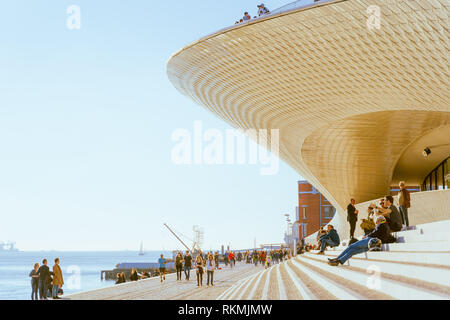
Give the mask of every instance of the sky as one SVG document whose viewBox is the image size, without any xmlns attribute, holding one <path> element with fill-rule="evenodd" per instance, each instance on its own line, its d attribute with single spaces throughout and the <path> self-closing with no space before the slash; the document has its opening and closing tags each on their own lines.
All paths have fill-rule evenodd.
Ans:
<svg viewBox="0 0 450 320">
<path fill-rule="evenodd" d="M 205 129 L 210 128 L 225 132 L 230 126 L 174 89 L 166 74 L 166 63 L 174 52 L 203 36 L 233 24 L 246 11 L 256 15 L 256 2 L 233 0 L 225 2 L 202 0 L 186 2 L 173 1 L 65 0 L 14 0 L 0 3 L 0 241 L 14 240 L 18 249 L 31 251 L 50 250 L 82 251 L 87 250 L 138 250 L 142 240 L 146 250 L 170 250 L 183 248 L 162 224 L 166 223 L 174 228 L 189 245 L 193 237 L 193 224 L 204 228 L 204 250 L 219 249 L 222 244 L 236 249 L 253 247 L 253 243 L 281 243 L 286 229 L 285 213 L 294 217 L 297 200 L 297 181 L 302 178 L 282 161 L 277 175 L 265 176 L 260 174 L 260 167 L 253 165 L 176 165 L 170 156 L 175 144 L 172 138 L 173 132 L 182 128 L 192 132 L 195 121 L 200 121 Z M 80 8 L 80 29 L 69 30 L 67 8 L 74 4 Z M 264 2 L 269 9 L 280 7 L 290 1 L 273 0 Z"/>
</svg>

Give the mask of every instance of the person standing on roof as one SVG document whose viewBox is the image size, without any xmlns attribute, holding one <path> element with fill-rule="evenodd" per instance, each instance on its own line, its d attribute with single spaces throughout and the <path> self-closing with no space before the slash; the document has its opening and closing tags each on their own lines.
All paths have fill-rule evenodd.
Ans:
<svg viewBox="0 0 450 320">
<path fill-rule="evenodd" d="M 260 17 L 267 14 L 270 14 L 270 12 L 265 6 L 263 2 L 262 4 L 261 4 L 257 6 L 258 8 L 258 16 Z"/>
</svg>

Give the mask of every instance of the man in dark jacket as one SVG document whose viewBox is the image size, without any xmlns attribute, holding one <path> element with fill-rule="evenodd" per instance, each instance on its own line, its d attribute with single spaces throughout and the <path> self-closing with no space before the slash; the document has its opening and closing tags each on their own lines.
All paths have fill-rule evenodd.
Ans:
<svg viewBox="0 0 450 320">
<path fill-rule="evenodd" d="M 379 207 L 377 207 L 377 208 L 386 219 L 392 232 L 397 232 L 401 230 L 402 228 L 402 217 L 396 206 L 394 205 L 394 201 L 393 197 L 389 195 L 385 197 L 385 203 L 387 207 L 387 209 Z"/>
<path fill-rule="evenodd" d="M 359 211 L 357 210 L 355 206 L 356 202 L 355 199 L 351 199 L 351 203 L 349 204 L 347 208 L 347 212 L 348 216 L 347 215 L 347 220 L 350 224 L 350 239 L 353 239 L 357 221 L 358 221 L 358 215 Z"/>
<path fill-rule="evenodd" d="M 47 265 L 47 259 L 43 259 L 43 263 L 39 269 L 38 268 L 39 280 L 39 295 L 41 300 L 47 300 L 47 293 L 48 281 L 52 273 Z"/>
<path fill-rule="evenodd" d="M 320 238 L 321 245 L 321 249 L 319 253 L 317 254 L 324 254 L 325 249 L 327 246 L 334 247 L 338 246 L 340 244 L 340 240 L 339 236 L 337 232 L 332 225 L 328 225 L 328 233 Z"/>
<path fill-rule="evenodd" d="M 366 252 L 375 248 L 380 248 L 382 243 L 387 243 L 392 242 L 393 238 L 390 234 L 390 230 L 388 224 L 387 226 L 386 220 L 382 215 L 377 218 L 376 226 L 375 230 L 368 235 L 363 239 L 351 245 L 344 251 L 335 259 L 329 259 L 329 264 L 333 266 L 338 266 L 339 264 L 343 264 L 353 256 L 359 254 Z"/>
<path fill-rule="evenodd" d="M 403 226 L 404 224 L 407 229 L 409 226 L 408 210 L 411 206 L 411 203 L 410 192 L 406 189 L 405 182 L 401 181 L 399 185 L 400 189 L 399 198 L 399 210 L 402 218 Z"/>
<path fill-rule="evenodd" d="M 189 281 L 190 279 L 190 272 L 192 268 L 192 256 L 191 256 L 189 251 L 186 251 L 186 255 L 183 257 L 184 267 L 184 271 L 186 280 Z"/>
</svg>

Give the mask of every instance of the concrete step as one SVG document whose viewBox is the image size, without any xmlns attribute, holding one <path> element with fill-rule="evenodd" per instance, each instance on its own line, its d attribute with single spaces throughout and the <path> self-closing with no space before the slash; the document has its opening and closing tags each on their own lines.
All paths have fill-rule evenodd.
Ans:
<svg viewBox="0 0 450 320">
<path fill-rule="evenodd" d="M 391 262 L 374 261 L 361 259 L 350 259 L 349 263 L 351 267 L 356 267 L 365 270 L 369 270 L 369 268 L 375 268 L 381 272 L 390 275 L 410 278 L 418 283 L 425 282 L 439 286 L 447 286 L 450 294 L 450 268 L 436 268 L 413 265 L 404 263 L 402 264 Z M 308 253 L 302 256 L 317 260 L 325 261 L 327 264 L 329 256 L 317 255 Z"/>
<path fill-rule="evenodd" d="M 448 231 L 450 228 L 450 220 L 443 221 L 432 223 L 414 226 L 409 227 L 408 231 L 401 231 L 392 234 L 399 240 L 399 243 L 421 242 L 442 241 L 450 241 L 450 234 Z M 349 244 L 349 239 L 343 239 L 341 243 Z M 360 240 L 364 237 L 360 236 L 356 238 Z"/>
<path fill-rule="evenodd" d="M 323 300 L 327 299 L 340 300 L 355 300 L 360 299 L 383 300 L 396 299 L 409 300 L 450 299 L 450 269 L 442 268 L 435 268 L 388 262 L 372 261 L 357 259 L 351 259 L 350 266 L 333 267 L 328 265 L 328 256 L 320 256 L 312 254 L 305 254 L 262 271 L 256 274 L 243 279 L 223 293 L 218 299 L 229 300 L 237 300 L 241 299 L 252 300 L 256 299 L 261 300 Z"/>
<path fill-rule="evenodd" d="M 324 261 L 317 261 L 317 259 L 312 259 L 305 256 L 294 258 L 293 264 L 298 265 L 302 263 L 308 265 L 310 269 L 321 270 L 333 276 L 342 278 L 347 281 L 347 285 L 341 284 L 346 290 L 358 290 L 355 283 L 366 288 L 366 294 L 373 295 L 375 300 L 379 296 L 388 295 L 395 299 L 410 300 L 435 300 L 450 299 L 450 295 L 444 295 L 440 292 L 436 292 L 417 286 L 387 278 L 379 274 L 378 273 L 376 268 L 372 268 L 367 272 L 360 272 L 353 270 L 345 266 L 334 267 L 330 266 Z M 359 290 L 359 294 L 365 294 L 363 290 Z"/>
<path fill-rule="evenodd" d="M 448 231 L 450 227 L 450 220 L 445 220 L 447 221 L 442 221 L 433 223 L 414 226 L 408 229 L 410 230 L 393 233 L 395 237 L 401 240 L 400 242 L 410 242 L 433 241 L 446 241 L 450 240 L 450 234 Z"/>
<path fill-rule="evenodd" d="M 415 231 L 419 230 L 420 231 L 424 234 L 437 232 L 441 232 L 449 229 L 450 227 L 450 220 L 446 220 L 442 221 L 432 223 L 424 224 L 423 224 L 415 226 L 411 226 L 409 231 Z M 408 232 L 408 231 L 404 231 L 404 232 Z M 449 214 L 450 216 L 450 211 Z"/>
<path fill-rule="evenodd" d="M 421 233 L 421 230 L 413 230 L 415 231 L 402 232 L 397 234 L 393 234 L 397 239 L 397 243 L 414 243 L 427 242 L 446 241 L 450 241 L 450 233 L 448 232 Z"/>
<path fill-rule="evenodd" d="M 384 261 L 388 262 L 405 263 L 414 264 L 422 266 L 449 268 L 450 270 L 450 254 L 446 253 L 431 252 L 426 254 L 415 252 L 390 252 L 383 251 L 379 252 L 369 252 L 353 256 L 353 259 L 364 259 Z M 332 257 L 337 257 L 344 249 L 340 250 L 336 249 L 329 250 L 325 250 L 325 254 Z M 314 254 L 319 251 L 310 251 Z"/>
<path fill-rule="evenodd" d="M 349 290 L 340 284 L 334 281 L 331 281 L 330 278 L 321 273 L 316 271 L 312 268 L 304 264 L 298 263 L 297 260 L 292 260 L 292 267 L 308 275 L 310 279 L 317 283 L 321 287 L 326 290 L 339 300 L 360 300 L 362 297 Z M 313 294 L 311 295 L 315 298 Z"/>
<path fill-rule="evenodd" d="M 240 291 L 246 284 L 250 282 L 254 279 L 259 276 L 260 273 L 257 273 L 240 280 L 240 281 L 237 282 L 218 297 L 217 296 L 217 300 L 232 300 L 232 297 L 240 293 Z"/>
<path fill-rule="evenodd" d="M 435 252 L 450 253 L 450 240 L 446 240 L 442 241 L 422 242 L 402 243 L 384 244 L 382 251 L 401 252 L 422 252 L 426 253 L 431 252 Z M 335 248 L 337 250 L 345 250 L 348 246 L 340 246 Z"/>
</svg>

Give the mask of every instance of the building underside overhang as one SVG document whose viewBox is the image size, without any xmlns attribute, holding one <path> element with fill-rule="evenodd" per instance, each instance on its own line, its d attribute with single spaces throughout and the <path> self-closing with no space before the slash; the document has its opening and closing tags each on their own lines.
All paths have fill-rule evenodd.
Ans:
<svg viewBox="0 0 450 320">
<path fill-rule="evenodd" d="M 347 0 L 329 2 L 268 17 L 226 29 L 206 37 L 182 49 L 169 60 L 167 70 L 169 78 L 177 89 L 236 128 L 247 129 L 280 129 L 280 157 L 311 183 L 335 205 L 341 218 L 351 196 L 361 203 L 385 195 L 392 184 L 402 180 L 417 184 L 439 159 L 448 157 L 450 149 L 444 147 L 434 153 L 435 160 L 424 159 L 420 149 L 424 145 L 449 141 L 450 105 L 448 20 L 449 2 L 445 0 L 408 1 L 404 0 Z M 367 7 L 377 5 L 381 11 L 381 28 L 370 30 L 366 23 L 369 17 Z"/>
</svg>

